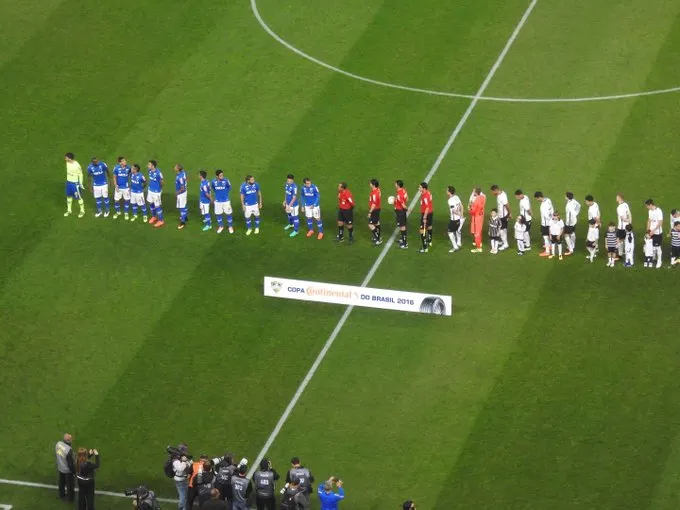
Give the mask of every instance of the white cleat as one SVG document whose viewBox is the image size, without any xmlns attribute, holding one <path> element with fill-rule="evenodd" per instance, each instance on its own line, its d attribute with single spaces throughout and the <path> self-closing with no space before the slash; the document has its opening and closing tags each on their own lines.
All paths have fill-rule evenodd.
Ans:
<svg viewBox="0 0 680 510">
<path fill-rule="evenodd" d="M 252 228 L 251 230 L 250 228 L 246 230 L 246 236 L 250 236 L 252 233 Z"/>
<path fill-rule="evenodd" d="M 234 232 L 234 228 L 231 226 L 229 226 L 228 229 L 229 234 L 233 234 Z"/>
<path fill-rule="evenodd" d="M 105 218 L 109 217 L 110 213 L 111 212 L 107 211 L 103 214 L 104 218 Z"/>
<path fill-rule="evenodd" d="M 254 233 L 255 235 L 256 233 L 256 235 L 260 233 L 260 229 L 259 228 L 255 228 Z"/>
<path fill-rule="evenodd" d="M 223 226 L 219 226 L 216 231 L 218 233 L 216 234 L 221 234 L 223 232 L 224 228 Z"/>
<path fill-rule="evenodd" d="M 95 218 L 101 217 L 103 213 L 100 211 L 98 211 L 95 215 L 94 214 Z"/>
</svg>

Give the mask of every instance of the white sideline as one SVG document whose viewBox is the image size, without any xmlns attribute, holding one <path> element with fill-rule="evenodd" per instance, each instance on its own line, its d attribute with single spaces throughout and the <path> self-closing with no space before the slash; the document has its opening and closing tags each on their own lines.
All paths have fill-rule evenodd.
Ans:
<svg viewBox="0 0 680 510">
<path fill-rule="evenodd" d="M 478 103 L 519 34 L 538 1 L 532 0 L 502 50 L 479 89 L 473 97 L 471 102 L 450 136 L 424 180 L 428 182 L 432 179 Z M 251 477 L 275 440 L 327 353 L 345 324 L 354 307 L 349 305 L 343 314 L 290 401 L 251 467 L 247 477 Z M 361 284 L 362 288 L 367 286 L 382 263 L 388 251 L 394 243 L 398 231 L 395 230 L 383 248 Z M 416 194 L 408 207 L 409 214 L 418 202 L 420 194 Z"/>
<path fill-rule="evenodd" d="M 49 489 L 57 491 L 59 486 L 40 483 L 6 479 L 0 479 L 0 484 L 37 488 Z M 120 493 L 107 491 L 101 491 L 97 490 L 94 494 L 99 495 L 123 498 L 129 498 L 121 492 Z M 170 503 L 178 503 L 178 500 L 174 499 L 156 497 L 159 502 Z M 0 509 L 2 509 L 2 505 L 0 505 Z"/>
</svg>

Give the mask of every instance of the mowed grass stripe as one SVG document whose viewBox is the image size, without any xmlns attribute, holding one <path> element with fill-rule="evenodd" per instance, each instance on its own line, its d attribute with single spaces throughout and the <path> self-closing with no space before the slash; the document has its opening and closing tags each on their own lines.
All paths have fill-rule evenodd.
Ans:
<svg viewBox="0 0 680 510">
<path fill-rule="evenodd" d="M 166 79 L 202 40 L 204 31 L 211 27 L 225 4 L 221 1 L 196 10 L 194 1 L 171 13 L 160 3 L 118 3 L 108 9 L 80 7 L 65 1 L 54 12 L 41 31 L 23 46 L 14 59 L 0 69 L 0 75 L 5 86 L 0 105 L 12 121 L 0 126 L 0 134 L 5 142 L 0 149 L 0 155 L 5 163 L 2 172 L 12 178 L 26 171 L 41 172 L 41 178 L 22 179 L 23 200 L 16 200 L 0 224 L 7 233 L 2 240 L 5 263 L 0 274 L 0 282 L 4 282 L 22 260 L 51 228 L 64 209 L 63 184 L 64 179 L 63 152 L 73 150 L 85 168 L 91 155 L 111 156 L 138 116 L 164 87 Z M 146 36 L 150 21 L 164 20 L 165 31 Z M 109 23 L 109 16 L 130 17 L 123 33 L 119 25 Z M 36 203 L 40 204 L 41 218 L 35 219 Z M 97 30 L 83 31 L 81 26 L 94 26 Z M 44 63 L 36 73 L 35 61 Z M 80 13 L 76 18 L 71 15 L 75 9 Z"/>
</svg>

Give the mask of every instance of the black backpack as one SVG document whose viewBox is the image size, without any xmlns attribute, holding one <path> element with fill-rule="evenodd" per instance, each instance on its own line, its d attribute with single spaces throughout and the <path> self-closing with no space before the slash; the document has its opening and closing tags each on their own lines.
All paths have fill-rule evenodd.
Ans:
<svg viewBox="0 0 680 510">
<path fill-rule="evenodd" d="M 164 467 L 164 471 L 165 475 L 169 478 L 174 478 L 175 474 L 173 466 L 174 458 L 170 457 L 165 463 Z"/>
<path fill-rule="evenodd" d="M 195 482 L 197 489 L 199 500 L 204 501 L 210 499 L 210 492 L 214 486 L 215 478 L 214 474 L 211 472 L 201 472 L 196 475 Z"/>
</svg>

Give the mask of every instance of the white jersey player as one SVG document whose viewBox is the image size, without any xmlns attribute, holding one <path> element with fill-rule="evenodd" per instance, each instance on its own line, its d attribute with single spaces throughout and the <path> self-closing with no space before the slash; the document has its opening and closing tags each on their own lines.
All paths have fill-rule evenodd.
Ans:
<svg viewBox="0 0 680 510">
<path fill-rule="evenodd" d="M 448 186 L 447 190 L 449 214 L 448 235 L 452 245 L 452 249 L 448 251 L 452 253 L 460 249 L 462 242 L 462 238 L 461 231 L 462 227 L 461 223 L 463 219 L 463 206 L 460 199 L 456 194 L 455 186 Z"/>
<path fill-rule="evenodd" d="M 632 223 L 632 215 L 629 206 L 624 200 L 624 195 L 620 193 L 616 195 L 617 207 L 616 211 L 617 213 L 617 224 L 616 229 L 617 239 L 619 240 L 618 247 L 618 254 L 620 258 L 624 253 L 624 242 L 626 234 L 626 226 Z"/>
<path fill-rule="evenodd" d="M 566 255 L 572 255 L 575 249 L 576 239 L 576 226 L 581 208 L 580 203 L 574 198 L 574 194 L 571 192 L 567 192 L 566 195 L 565 218 L 564 220 L 565 224 L 564 235 L 567 246 L 567 250 Z"/>
<path fill-rule="evenodd" d="M 645 203 L 648 210 L 647 232 L 651 233 L 654 252 L 654 257 L 656 260 L 656 268 L 661 268 L 662 262 L 662 247 L 663 235 L 662 231 L 663 227 L 663 211 L 656 205 L 652 199 L 648 199 Z"/>
<path fill-rule="evenodd" d="M 520 188 L 515 191 L 515 196 L 519 202 L 519 215 L 524 217 L 525 223 L 524 251 L 528 251 L 531 249 L 530 240 L 530 232 L 532 223 L 533 213 L 531 209 L 531 204 L 529 199 Z"/>
<path fill-rule="evenodd" d="M 538 191 L 534 193 L 534 198 L 539 201 L 540 205 L 541 234 L 544 242 L 544 251 L 539 255 L 545 257 L 550 255 L 550 223 L 553 217 L 554 209 L 551 200 L 544 196 L 542 192 Z"/>
</svg>

